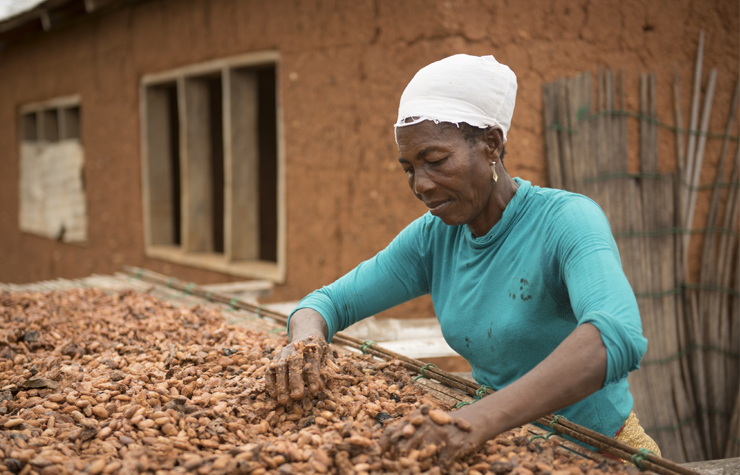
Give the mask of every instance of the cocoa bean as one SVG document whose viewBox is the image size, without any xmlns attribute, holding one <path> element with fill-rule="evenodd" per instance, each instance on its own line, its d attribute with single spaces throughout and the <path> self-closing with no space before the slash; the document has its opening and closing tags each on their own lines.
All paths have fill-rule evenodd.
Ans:
<svg viewBox="0 0 740 475">
<path fill-rule="evenodd" d="M 472 425 L 467 421 L 460 418 L 454 418 L 453 422 L 457 428 L 465 432 L 471 432 L 472 430 Z"/>
<path fill-rule="evenodd" d="M 439 410 L 434 409 L 429 411 L 429 416 L 436 424 L 440 425 L 444 425 L 448 424 L 452 422 L 452 418 L 449 414 Z"/>
</svg>

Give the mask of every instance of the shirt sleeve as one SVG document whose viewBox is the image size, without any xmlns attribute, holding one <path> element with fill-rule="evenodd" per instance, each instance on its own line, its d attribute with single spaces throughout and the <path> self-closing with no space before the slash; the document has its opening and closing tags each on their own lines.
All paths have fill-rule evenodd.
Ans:
<svg viewBox="0 0 740 475">
<path fill-rule="evenodd" d="M 647 349 L 647 340 L 643 335 L 638 306 L 634 293 L 623 271 L 618 251 L 607 218 L 597 204 L 587 198 L 578 196 L 562 208 L 553 221 L 558 237 L 556 251 L 559 255 L 561 276 L 566 284 L 571 304 L 579 325 L 590 322 L 599 330 L 607 352 L 607 371 L 604 385 L 620 381 L 631 371 L 639 369 L 639 363 Z"/>
<path fill-rule="evenodd" d="M 291 314 L 302 308 L 311 308 L 320 313 L 328 325 L 328 337 L 330 341 L 334 334 L 363 319 L 429 292 L 429 287 L 425 262 L 427 214 L 413 222 L 398 235 L 387 247 L 372 258 L 360 264 L 350 272 L 333 283 L 313 292 L 301 300 Z"/>
</svg>

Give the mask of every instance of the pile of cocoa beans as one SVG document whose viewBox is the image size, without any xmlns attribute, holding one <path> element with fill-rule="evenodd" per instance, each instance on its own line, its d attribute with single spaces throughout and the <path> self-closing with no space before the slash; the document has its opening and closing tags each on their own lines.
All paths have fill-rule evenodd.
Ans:
<svg viewBox="0 0 740 475">
<path fill-rule="evenodd" d="M 554 440 L 530 442 L 526 429 L 507 432 L 488 442 L 482 450 L 452 464 L 443 464 L 424 448 L 392 460 L 380 450 L 379 440 L 386 425 L 411 416 L 411 412 L 424 403 L 434 411 L 452 409 L 424 394 L 398 362 L 388 362 L 346 352 L 334 355 L 335 373 L 341 376 L 319 394 L 281 407 L 265 390 L 264 375 L 274 353 L 288 343 L 285 337 L 225 324 L 220 308 L 207 305 L 183 309 L 143 293 L 127 292 L 108 294 L 92 288 L 57 292 L 35 293 L 0 293 L 0 474 L 170 474 L 300 474 L 460 473 L 508 475 L 575 475 L 629 472 L 623 465 L 596 462 L 556 450 Z"/>
</svg>

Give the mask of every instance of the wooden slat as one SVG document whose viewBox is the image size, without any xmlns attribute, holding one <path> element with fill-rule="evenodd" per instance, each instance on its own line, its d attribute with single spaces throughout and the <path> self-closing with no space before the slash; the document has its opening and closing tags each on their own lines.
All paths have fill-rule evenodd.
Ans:
<svg viewBox="0 0 740 475">
<path fill-rule="evenodd" d="M 228 260 L 257 260 L 260 256 L 259 208 L 259 154 L 257 76 L 253 70 L 224 70 L 224 147 L 225 170 L 225 251 Z"/>
<path fill-rule="evenodd" d="M 180 103 L 181 148 L 182 201 L 182 249 L 186 252 L 214 252 L 212 208 L 211 152 L 209 88 L 206 79 L 196 79 L 179 79 L 178 84 L 178 96 Z"/>
</svg>

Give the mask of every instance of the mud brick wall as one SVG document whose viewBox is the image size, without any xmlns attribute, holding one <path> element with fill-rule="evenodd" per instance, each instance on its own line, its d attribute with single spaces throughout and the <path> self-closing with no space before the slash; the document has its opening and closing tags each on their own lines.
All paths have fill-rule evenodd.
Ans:
<svg viewBox="0 0 740 475">
<path fill-rule="evenodd" d="M 694 60 L 700 29 L 706 29 L 705 68 L 716 67 L 719 73 L 711 130 L 723 131 L 738 70 L 738 4 L 734 1 L 662 0 L 644 1 L 534 0 L 500 1 L 452 0 L 448 1 L 392 0 L 325 1 L 153 0 L 7 46 L 0 54 L 0 282 L 21 282 L 117 271 L 125 262 L 202 283 L 239 279 L 231 276 L 147 258 L 144 254 L 141 178 L 139 84 L 143 75 L 212 59 L 271 49 L 281 54 L 278 78 L 282 104 L 286 161 L 287 245 L 287 279 L 274 293 L 274 300 L 298 299 L 315 288 L 329 283 L 384 247 L 406 225 L 426 210 L 411 194 L 398 162 L 392 127 L 402 89 L 420 67 L 454 53 L 491 54 L 512 68 L 519 78 L 519 92 L 505 162 L 510 173 L 547 187 L 544 152 L 541 85 L 558 77 L 601 67 L 626 70 L 628 110 L 639 111 L 638 74 L 652 70 L 657 74 L 659 119 L 673 123 L 672 83 L 674 63 L 678 63 L 687 118 Z M 66 244 L 19 231 L 19 106 L 69 94 L 81 95 L 81 136 L 85 151 L 85 180 L 88 210 L 88 242 L 84 245 Z M 675 169 L 672 133 L 660 131 L 660 170 Z M 431 300 L 424 298 L 392 311 L 389 315 L 432 316 Z M 721 143 L 709 140 L 703 183 L 711 179 Z M 630 121 L 631 161 L 637 168 L 638 123 Z M 697 225 L 701 225 L 708 207 L 709 193 L 699 196 Z M 698 252 L 702 239 L 693 240 Z"/>
</svg>

